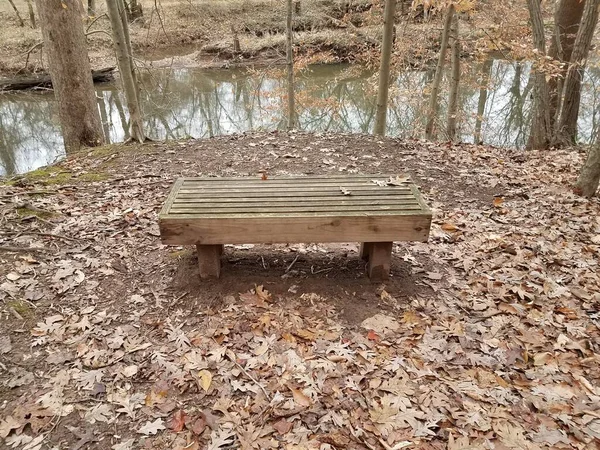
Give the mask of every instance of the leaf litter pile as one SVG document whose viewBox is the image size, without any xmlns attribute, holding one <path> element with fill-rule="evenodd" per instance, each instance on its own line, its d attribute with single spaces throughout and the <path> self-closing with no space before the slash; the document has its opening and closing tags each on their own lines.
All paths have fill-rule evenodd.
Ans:
<svg viewBox="0 0 600 450">
<path fill-rule="evenodd" d="M 264 133 L 167 144 L 115 147 L 68 159 L 42 177 L 31 175 L 0 185 L 0 446 L 18 449 L 359 449 L 591 449 L 600 447 L 600 201 L 580 199 L 570 190 L 583 156 L 575 151 L 529 152 L 465 145 L 450 145 L 359 136 Z M 223 279 L 209 282 L 198 281 L 193 249 L 161 246 L 156 215 L 172 181 L 179 175 L 262 176 L 313 173 L 387 173 L 412 176 L 435 213 L 430 242 L 395 245 L 390 283 L 370 285 L 353 243 L 347 245 L 227 246 Z"/>
</svg>

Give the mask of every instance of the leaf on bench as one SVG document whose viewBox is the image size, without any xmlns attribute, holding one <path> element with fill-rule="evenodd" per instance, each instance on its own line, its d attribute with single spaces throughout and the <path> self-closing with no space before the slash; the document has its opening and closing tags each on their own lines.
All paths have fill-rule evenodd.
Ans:
<svg viewBox="0 0 600 450">
<path fill-rule="evenodd" d="M 392 177 L 387 181 L 387 185 L 395 186 L 399 186 L 405 184 L 410 183 L 410 177 L 406 175 L 400 175 L 398 176 Z"/>
<path fill-rule="evenodd" d="M 351 194 L 351 191 L 343 187 L 340 187 L 340 189 L 343 195 L 348 196 L 352 195 Z"/>
</svg>

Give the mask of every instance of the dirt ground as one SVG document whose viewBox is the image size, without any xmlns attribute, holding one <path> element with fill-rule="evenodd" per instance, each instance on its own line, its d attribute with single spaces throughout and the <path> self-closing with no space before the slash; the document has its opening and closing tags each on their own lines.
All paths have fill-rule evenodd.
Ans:
<svg viewBox="0 0 600 450">
<path fill-rule="evenodd" d="M 0 186 L 0 446 L 28 449 L 360 449 L 600 449 L 600 200 L 582 200 L 570 191 L 583 155 L 569 151 L 521 152 L 486 147 L 383 139 L 371 136 L 260 133 L 190 141 L 107 146 L 74 156 L 57 165 L 4 181 Z M 174 178 L 181 176 L 258 176 L 261 170 L 272 176 L 288 174 L 367 173 L 411 174 L 435 213 L 429 243 L 399 243 L 394 248 L 391 280 L 381 286 L 369 283 L 355 243 L 226 247 L 222 279 L 215 281 L 200 281 L 193 248 L 162 246 L 156 217 Z"/>
<path fill-rule="evenodd" d="M 237 65 L 261 65 L 281 63 L 285 58 L 285 2 L 271 0 L 142 0 L 144 16 L 131 24 L 132 43 L 140 66 L 199 67 L 217 67 Z M 376 65 L 382 26 L 382 2 L 367 0 L 301 0 L 301 11 L 294 20 L 297 66 L 318 62 L 357 62 Z M 463 56 L 498 51 L 509 54 L 511 47 L 522 53 L 521 41 L 528 33 L 526 10 L 522 2 L 498 0 L 461 15 L 461 32 L 464 36 Z M 14 0 L 26 25 L 21 28 L 8 2 L 0 2 L 0 75 L 11 76 L 42 70 L 47 67 L 40 47 L 35 45 L 41 42 L 41 30 L 31 28 L 25 0 Z M 433 13 L 425 24 L 419 11 L 410 10 L 410 1 L 404 1 L 405 7 L 398 6 L 395 53 L 396 64 L 411 66 L 427 65 L 438 56 L 441 16 Z M 97 69 L 116 65 L 104 2 L 98 2 L 96 18 L 84 18 L 92 66 Z M 233 52 L 234 34 L 239 38 L 241 51 L 238 55 Z"/>
</svg>

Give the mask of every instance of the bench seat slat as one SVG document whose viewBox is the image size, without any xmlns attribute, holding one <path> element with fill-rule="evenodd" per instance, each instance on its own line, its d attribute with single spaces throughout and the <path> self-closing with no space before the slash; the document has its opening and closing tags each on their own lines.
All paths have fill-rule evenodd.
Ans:
<svg viewBox="0 0 600 450">
<path fill-rule="evenodd" d="M 232 202 L 231 199 L 213 199 L 209 201 L 199 199 L 190 201 L 187 198 L 185 202 L 175 201 L 171 209 L 172 211 L 177 209 L 186 208 L 202 209 L 209 208 L 256 208 L 287 207 L 291 208 L 298 207 L 321 206 L 367 206 L 371 205 L 378 206 L 390 206 L 413 205 L 420 208 L 418 201 L 413 198 L 408 197 L 401 199 L 392 198 L 391 200 L 372 200 L 368 199 L 356 200 L 358 199 L 340 200 L 335 199 L 315 200 L 299 199 L 293 203 L 283 201 L 276 199 L 265 201 L 244 201 Z"/>
<path fill-rule="evenodd" d="M 288 192 L 275 192 L 271 191 L 253 192 L 246 192 L 242 191 L 234 192 L 230 192 L 225 195 L 221 192 L 215 193 L 178 193 L 177 200 L 187 199 L 242 198 L 292 198 L 287 201 L 297 201 L 298 199 L 314 197 L 327 197 L 340 198 L 344 197 L 339 189 L 338 191 L 314 191 L 310 192 L 306 191 Z M 404 196 L 414 197 L 411 192 L 402 193 L 371 191 L 366 191 L 362 192 L 352 191 L 351 198 L 369 198 L 374 199 L 392 197 L 400 198 Z"/>
<path fill-rule="evenodd" d="M 356 195 L 348 196 L 342 200 L 339 200 L 339 196 L 293 196 L 291 199 L 289 196 L 281 197 L 228 197 L 226 198 L 213 196 L 209 197 L 204 196 L 192 197 L 179 197 L 174 200 L 173 205 L 176 206 L 188 204 L 221 203 L 291 203 L 321 202 L 334 203 L 351 201 L 354 202 L 367 202 L 377 204 L 409 201 L 416 201 L 412 195 L 407 194 L 392 196 L 378 196 Z"/>
<path fill-rule="evenodd" d="M 424 203 L 414 185 L 380 186 L 370 180 L 386 181 L 390 177 L 366 175 L 327 175 L 304 177 L 273 177 L 263 181 L 257 178 L 182 178 L 177 181 L 159 217 L 162 243 L 175 245 L 192 244 L 205 245 L 251 243 L 300 242 L 368 242 L 421 241 L 427 240 L 431 219 L 431 212 Z M 344 195 L 341 188 L 349 190 L 352 195 Z"/>
<path fill-rule="evenodd" d="M 232 187 L 228 189 L 226 187 L 210 189 L 200 188 L 195 189 L 189 188 L 183 188 L 178 192 L 182 194 L 186 193 L 191 194 L 216 193 L 233 193 L 256 192 L 272 192 L 276 194 L 283 192 L 328 192 L 335 193 L 341 197 L 345 196 L 340 188 L 343 187 L 352 193 L 356 192 L 360 193 L 367 192 L 382 192 L 407 193 L 412 192 L 408 189 L 404 188 L 399 188 L 368 186 L 346 186 L 324 187 L 302 187 L 298 186 L 290 187 L 284 189 L 279 186 L 257 186 L 252 188 L 242 189 L 236 187 Z"/>
<path fill-rule="evenodd" d="M 413 211 L 417 212 L 421 210 L 419 204 L 411 204 L 407 205 L 390 205 L 372 206 L 372 207 L 361 205 L 333 206 L 300 206 L 266 207 L 246 207 L 230 208 L 226 207 L 204 208 L 172 208 L 169 215 L 182 214 L 186 214 L 200 216 L 215 216 L 219 214 L 251 214 L 274 213 L 290 214 L 312 212 L 353 212 L 356 214 L 364 214 L 377 213 L 383 211 Z"/>
</svg>

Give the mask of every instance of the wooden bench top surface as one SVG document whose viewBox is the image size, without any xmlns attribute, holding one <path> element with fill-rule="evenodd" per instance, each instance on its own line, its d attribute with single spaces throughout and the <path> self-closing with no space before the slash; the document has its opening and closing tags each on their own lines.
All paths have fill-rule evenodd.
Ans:
<svg viewBox="0 0 600 450">
<path fill-rule="evenodd" d="M 159 223 L 162 243 L 175 245 L 192 244 L 200 245 L 254 243 L 346 242 L 427 241 L 431 222 L 431 213 L 413 184 L 386 185 L 390 177 L 361 175 L 338 176 L 271 177 L 266 180 L 255 178 L 181 178 L 176 181 L 159 216 Z"/>
<path fill-rule="evenodd" d="M 259 178 L 181 178 L 176 181 L 160 214 L 160 220 L 183 219 L 238 219 L 280 217 L 333 217 L 348 216 L 419 215 L 431 217 L 431 212 L 422 199 L 416 187 L 411 184 L 387 185 L 390 176 L 351 175 L 344 176 L 332 175 L 330 176 L 270 177 L 266 180 Z"/>
</svg>

